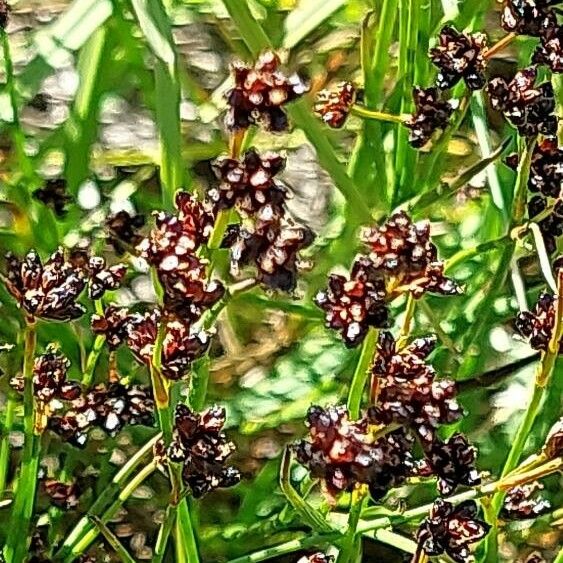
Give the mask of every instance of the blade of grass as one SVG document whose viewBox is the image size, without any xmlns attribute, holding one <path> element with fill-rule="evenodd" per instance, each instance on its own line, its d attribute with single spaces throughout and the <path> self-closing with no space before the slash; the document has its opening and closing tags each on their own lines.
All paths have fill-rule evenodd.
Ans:
<svg viewBox="0 0 563 563">
<path fill-rule="evenodd" d="M 181 88 L 178 70 L 178 61 L 170 22 L 161 0 L 131 0 L 132 6 L 140 27 L 155 57 L 154 67 L 155 81 L 155 95 L 156 117 L 160 142 L 160 166 L 159 171 L 162 188 L 163 206 L 169 209 L 173 207 L 175 192 L 187 182 L 186 188 L 192 185 L 182 160 L 182 142 L 180 112 Z"/>
<path fill-rule="evenodd" d="M 123 563 L 135 563 L 135 561 L 118 539 L 103 521 L 98 516 L 91 516 L 90 518 L 98 530 L 104 537 Z"/>
</svg>

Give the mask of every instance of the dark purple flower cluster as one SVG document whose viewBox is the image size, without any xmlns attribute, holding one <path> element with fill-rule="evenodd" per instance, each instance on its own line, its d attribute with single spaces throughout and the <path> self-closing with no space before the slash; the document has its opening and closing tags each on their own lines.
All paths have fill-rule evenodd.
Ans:
<svg viewBox="0 0 563 563">
<path fill-rule="evenodd" d="M 227 94 L 227 102 L 229 106 L 229 111 L 226 118 L 226 125 L 231 130 L 240 130 L 248 128 L 251 124 L 259 124 L 269 131 L 277 132 L 284 131 L 288 126 L 288 120 L 283 106 L 304 94 L 309 89 L 296 73 L 288 77 L 280 70 L 281 61 L 273 51 L 266 51 L 259 57 L 253 67 L 239 62 L 232 65 L 232 69 L 235 85 Z"/>
<path fill-rule="evenodd" d="M 357 483 L 367 484 L 374 499 L 382 498 L 389 489 L 400 485 L 410 475 L 414 465 L 411 453 L 413 441 L 407 432 L 401 429 L 392 432 L 378 439 L 374 439 L 370 427 L 370 420 L 365 416 L 355 421 L 349 419 L 349 414 L 345 406 L 332 406 L 325 409 L 318 406 L 312 406 L 308 412 L 306 422 L 309 429 L 309 438 L 293 444 L 293 449 L 299 462 L 308 468 L 313 477 L 321 479 L 328 494 L 333 496 L 343 491 L 351 491 Z"/>
<path fill-rule="evenodd" d="M 323 553 L 319 552 L 306 556 L 304 556 L 297 561 L 297 563 L 334 563 L 335 559 L 332 555 L 327 555 Z"/>
<path fill-rule="evenodd" d="M 42 489 L 49 498 L 52 505 L 64 510 L 70 510 L 74 508 L 78 505 L 80 493 L 80 489 L 76 483 L 67 483 L 51 479 L 47 479 L 42 482 Z"/>
<path fill-rule="evenodd" d="M 321 90 L 317 95 L 314 110 L 317 115 L 331 128 L 341 128 L 344 124 L 356 99 L 356 90 L 352 83 L 348 82 L 340 82 L 332 88 Z"/>
<path fill-rule="evenodd" d="M 417 538 L 419 545 L 429 557 L 446 553 L 456 562 L 465 563 L 469 560 L 470 553 L 469 546 L 485 537 L 489 529 L 489 525 L 477 518 L 478 510 L 476 503 L 471 500 L 463 502 L 456 506 L 439 498 L 434 504 L 429 515 L 422 523 L 418 531 Z"/>
<path fill-rule="evenodd" d="M 444 264 L 438 259 L 436 246 L 430 240 L 429 223 L 413 223 L 405 212 L 396 212 L 380 227 L 365 229 L 361 236 L 362 240 L 369 248 L 369 256 L 361 256 L 354 261 L 349 278 L 334 274 L 330 276 L 328 289 L 317 293 L 316 303 L 326 312 L 326 326 L 340 331 L 347 346 L 352 347 L 360 344 L 370 327 L 386 328 L 389 323 L 387 303 L 399 295 L 409 293 L 418 298 L 426 292 L 448 295 L 461 294 L 461 288 L 451 279 L 444 276 Z"/>
<path fill-rule="evenodd" d="M 77 447 L 85 447 L 89 430 L 94 427 L 99 427 L 111 436 L 116 435 L 126 424 L 135 425 L 139 424 L 153 426 L 154 403 L 151 388 L 140 385 L 133 385 L 127 386 L 116 382 L 108 384 L 99 384 L 90 389 L 76 399 L 70 402 L 70 408 L 61 415 L 56 415 L 49 418 L 48 428 L 64 440 Z"/>
<path fill-rule="evenodd" d="M 67 192 L 65 179 L 50 179 L 45 182 L 43 187 L 36 189 L 33 193 L 33 197 L 42 203 L 53 211 L 57 217 L 62 218 L 66 216 L 67 212 L 66 205 L 73 201 L 73 199 Z"/>
<path fill-rule="evenodd" d="M 555 108 L 555 101 L 553 87 L 549 81 L 536 86 L 537 71 L 536 67 L 528 67 L 517 72 L 514 78 L 509 83 L 500 77 L 492 79 L 487 86 L 487 90 L 492 107 L 497 110 L 502 111 L 505 116 L 518 130 L 519 134 L 525 137 L 533 137 L 539 135 L 554 136 L 557 132 L 557 118 L 554 112 Z"/>
<path fill-rule="evenodd" d="M 551 339 L 555 323 L 555 319 L 557 300 L 553 295 L 546 293 L 541 293 L 534 307 L 531 311 L 523 311 L 518 314 L 515 321 L 515 327 L 519 334 L 529 342 L 531 347 L 537 350 L 546 350 Z M 560 343 L 560 351 L 563 350 L 563 343 Z"/>
<path fill-rule="evenodd" d="M 506 31 L 516 33 L 520 35 L 541 36 L 543 32 L 557 25 L 556 13 L 551 9 L 558 1 L 548 0 L 506 0 L 504 6 L 501 18 L 501 25 Z"/>
<path fill-rule="evenodd" d="M 228 441 L 223 430 L 225 422 L 225 410 L 217 406 L 210 407 L 201 413 L 194 412 L 184 404 L 178 404 L 176 408 L 173 439 L 167 450 L 167 456 L 170 461 L 183 464 L 182 474 L 184 482 L 195 498 L 200 498 L 214 489 L 235 486 L 240 480 L 240 472 L 232 466 L 227 465 L 228 459 L 236 449 L 234 443 Z"/>
<path fill-rule="evenodd" d="M 547 500 L 536 494 L 543 489 L 543 485 L 537 482 L 532 482 L 516 486 L 507 491 L 502 510 L 502 514 L 505 518 L 518 520 L 535 518 L 542 515 L 551 508 L 551 503 Z"/>
<path fill-rule="evenodd" d="M 104 224 L 107 242 L 112 246 L 118 255 L 122 255 L 126 252 L 134 250 L 142 241 L 144 237 L 140 234 L 140 230 L 145 224 L 145 217 L 142 215 L 130 215 L 127 211 L 123 210 L 112 215 L 108 216 Z"/>
</svg>

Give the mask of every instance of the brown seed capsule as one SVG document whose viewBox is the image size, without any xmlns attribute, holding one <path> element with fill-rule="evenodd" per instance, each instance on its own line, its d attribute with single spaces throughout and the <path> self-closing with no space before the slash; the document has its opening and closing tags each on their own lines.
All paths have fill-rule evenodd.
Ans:
<svg viewBox="0 0 563 563">
<path fill-rule="evenodd" d="M 323 122 L 333 128 L 341 128 L 344 124 L 352 107 L 355 102 L 356 96 L 356 91 L 352 83 L 348 82 L 339 82 L 334 88 L 322 90 L 318 93 L 314 107 L 315 113 L 320 116 Z"/>
<path fill-rule="evenodd" d="M 515 327 L 522 337 L 528 341 L 531 347 L 537 350 L 547 350 L 552 334 L 555 323 L 556 299 L 553 295 L 546 293 L 541 293 L 536 304 L 531 311 L 523 311 L 518 314 L 515 320 Z"/>
<path fill-rule="evenodd" d="M 502 510 L 502 514 L 505 518 L 518 520 L 535 518 L 543 514 L 551 508 L 551 503 L 537 494 L 544 486 L 537 482 L 532 482 L 516 486 L 507 491 Z"/>
<path fill-rule="evenodd" d="M 272 51 L 265 51 L 258 59 L 254 66 L 249 66 L 239 62 L 232 65 L 232 69 L 235 85 L 226 95 L 229 109 L 226 119 L 226 125 L 231 130 L 245 129 L 254 124 L 260 124 L 269 131 L 278 132 L 288 128 L 288 119 L 283 106 L 304 94 L 308 89 L 297 75 L 285 76 L 279 67 L 281 62 L 278 56 Z"/>
<path fill-rule="evenodd" d="M 106 291 L 112 291 L 120 288 L 127 271 L 127 266 L 124 264 L 118 264 L 110 266 L 106 266 L 105 258 L 94 256 L 89 258 L 88 265 L 88 273 L 89 277 L 88 284 L 88 294 L 90 298 L 94 300 L 102 298 Z"/>
<path fill-rule="evenodd" d="M 540 43 L 533 55 L 532 60 L 533 63 L 546 65 L 555 73 L 563 73 L 563 26 L 559 25 L 553 25 L 543 28 L 540 32 Z"/>
<path fill-rule="evenodd" d="M 10 253 L 6 256 L 7 264 L 7 288 L 10 293 L 17 301 L 19 306 L 32 318 L 36 317 L 51 320 L 68 321 L 80 317 L 85 311 L 84 307 L 76 301 L 86 285 L 85 273 L 80 269 L 74 266 L 66 259 L 63 250 L 60 248 L 43 264 L 36 251 L 31 250 L 22 260 Z"/>
<path fill-rule="evenodd" d="M 38 189 L 33 192 L 33 197 L 51 209 L 52 209 L 56 216 L 61 218 L 66 216 L 67 212 L 66 205 L 74 200 L 66 191 L 66 181 L 63 179 L 48 179 L 43 187 Z"/>
<path fill-rule="evenodd" d="M 94 333 L 105 337 L 107 346 L 111 350 L 115 350 L 126 340 L 128 333 L 128 328 L 131 318 L 127 309 L 118 307 L 110 304 L 105 310 L 103 314 L 93 314 L 91 320 L 91 328 Z"/>
<path fill-rule="evenodd" d="M 447 25 L 442 28 L 438 37 L 438 44 L 435 48 L 431 49 L 429 54 L 432 61 L 439 69 L 437 80 L 437 86 L 442 89 L 449 89 L 463 79 L 470 90 L 478 90 L 484 87 L 486 81 L 484 73 L 486 66 L 486 60 L 483 55 L 487 44 L 486 36 L 481 33 L 468 34 L 458 32 L 454 27 Z"/>
<path fill-rule="evenodd" d="M 409 139 L 410 144 L 415 148 L 421 148 L 429 141 L 437 130 L 443 130 L 448 126 L 450 117 L 455 109 L 447 100 L 443 99 L 441 91 L 436 88 L 429 88 L 423 89 L 417 86 L 413 90 L 413 95 L 415 106 L 415 111 L 405 123 L 405 126 L 410 130 Z"/>
<path fill-rule="evenodd" d="M 418 543 L 427 555 L 431 556 L 440 555 L 444 552 L 457 562 L 464 563 L 469 561 L 470 553 L 469 546 L 485 537 L 491 526 L 477 518 L 478 509 L 475 502 L 471 500 L 463 502 L 456 506 L 442 499 L 438 499 L 434 503 L 429 515 L 421 524 L 417 534 Z"/>
<path fill-rule="evenodd" d="M 347 409 L 343 406 L 331 406 L 326 409 L 318 406 L 311 406 L 307 414 L 306 424 L 310 430 L 307 439 L 295 443 L 292 447 L 299 462 L 308 468 L 312 476 L 321 479 L 329 495 L 335 496 L 343 491 L 351 491 L 357 483 L 367 484 L 374 499 L 382 498 L 389 489 L 400 485 L 410 474 L 413 468 L 411 451 L 414 440 L 402 429 L 392 432 L 377 440 L 373 439 L 367 418 L 363 417 L 355 421 L 350 420 Z"/>
<path fill-rule="evenodd" d="M 555 107 L 555 101 L 552 83 L 548 82 L 535 86 L 537 70 L 534 66 L 518 71 L 513 79 L 508 83 L 501 77 L 493 78 L 486 87 L 492 107 L 497 110 L 502 111 L 506 118 L 517 128 L 520 135 L 527 137 L 534 137 L 540 134 L 550 136 L 557 135 L 557 119 L 554 113 Z"/>
<path fill-rule="evenodd" d="M 501 18 L 501 24 L 504 29 L 509 32 L 514 32 L 522 35 L 539 36 L 543 29 L 549 28 L 556 24 L 556 17 L 554 12 L 548 8 L 557 2 L 550 0 L 505 0 L 505 4 L 503 10 Z"/>
<path fill-rule="evenodd" d="M 200 498 L 214 489 L 235 486 L 240 480 L 240 473 L 232 466 L 227 465 L 228 459 L 236 449 L 234 443 L 228 441 L 223 430 L 225 422 L 225 410 L 217 406 L 210 407 L 201 413 L 196 413 L 184 404 L 176 405 L 173 439 L 167 453 L 170 460 L 174 462 L 180 462 L 184 464 L 182 473 L 184 482 L 189 488 L 195 498 Z"/>
<path fill-rule="evenodd" d="M 340 332 L 347 347 L 354 347 L 361 343 L 365 337 L 370 327 L 382 328 L 389 326 L 389 314 L 386 299 L 385 281 L 367 257 L 359 257 L 354 263 L 349 280 L 341 275 L 333 274 L 329 276 L 328 288 L 318 293 L 315 299 L 316 304 L 326 312 L 326 326 Z"/>
<path fill-rule="evenodd" d="M 66 483 L 51 479 L 46 479 L 42 485 L 44 490 L 53 505 L 64 510 L 69 510 L 78 506 L 80 491 L 76 483 Z"/>
<path fill-rule="evenodd" d="M 33 388 L 35 397 L 42 402 L 47 403 L 54 399 L 70 401 L 79 397 L 81 390 L 80 383 L 67 380 L 67 372 L 71 362 L 63 355 L 59 351 L 56 346 L 51 344 L 48 347 L 45 353 L 35 359 L 33 371 Z"/>
<path fill-rule="evenodd" d="M 105 227 L 107 234 L 107 242 L 112 245 L 116 253 L 120 255 L 132 250 L 142 242 L 143 237 L 140 233 L 140 229 L 145 225 L 145 217 L 142 215 L 130 215 L 127 211 L 123 210 L 108 217 L 105 222 Z"/>
<path fill-rule="evenodd" d="M 281 214 L 286 195 L 285 189 L 274 177 L 285 167 L 285 159 L 275 153 L 269 152 L 259 155 L 255 149 L 251 148 L 246 152 L 241 160 L 225 157 L 221 157 L 213 163 L 213 171 L 220 182 L 219 186 L 212 188 L 207 194 L 219 209 L 228 209 L 236 205 L 239 211 L 246 216 L 254 215 L 263 205 L 271 205 L 280 209 Z"/>
<path fill-rule="evenodd" d="M 550 430 L 543 448 L 543 452 L 550 460 L 563 455 L 563 417 L 556 422 Z"/>
<path fill-rule="evenodd" d="M 414 223 L 406 213 L 401 211 L 394 213 L 382 226 L 365 229 L 361 235 L 361 240 L 370 247 L 369 257 L 375 269 L 381 273 L 385 280 L 388 300 L 402 293 L 409 292 L 415 297 L 419 297 L 426 292 L 448 295 L 457 295 L 461 293 L 461 288 L 451 279 L 444 276 L 444 264 L 438 258 L 437 249 L 430 239 L 430 225 L 426 222 Z"/>
</svg>

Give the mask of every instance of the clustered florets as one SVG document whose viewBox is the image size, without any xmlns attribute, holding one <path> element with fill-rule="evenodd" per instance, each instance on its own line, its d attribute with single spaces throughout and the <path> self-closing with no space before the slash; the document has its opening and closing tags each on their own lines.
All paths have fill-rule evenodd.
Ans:
<svg viewBox="0 0 563 563">
<path fill-rule="evenodd" d="M 516 73 L 515 77 L 508 83 L 501 77 L 493 78 L 487 86 L 490 101 L 493 108 L 503 112 L 505 116 L 518 130 L 519 134 L 525 137 L 533 137 L 540 134 L 551 136 L 557 134 L 557 118 L 554 113 L 555 107 L 555 101 L 553 87 L 549 81 L 536 86 L 537 68 L 529 67 Z"/>
<path fill-rule="evenodd" d="M 47 479 L 42 482 L 42 489 L 49 498 L 51 504 L 63 510 L 69 510 L 74 508 L 78 505 L 80 492 L 80 489 L 76 483 L 67 483 L 55 480 L 56 479 Z"/>
<path fill-rule="evenodd" d="M 417 539 L 419 545 L 427 555 L 434 556 L 446 553 L 456 562 L 465 563 L 469 557 L 469 546 L 483 538 L 491 526 L 477 518 L 478 508 L 474 501 L 465 501 L 456 506 L 439 498 L 433 505 L 429 515 L 422 523 L 418 530 Z"/>
<path fill-rule="evenodd" d="M 67 212 L 66 205 L 73 201 L 73 199 L 67 192 L 66 180 L 62 179 L 50 179 L 45 182 L 43 187 L 36 189 L 33 193 L 33 197 L 42 203 L 53 211 L 57 217 L 62 218 L 66 216 Z"/>
<path fill-rule="evenodd" d="M 288 77 L 280 70 L 281 61 L 273 51 L 266 51 L 260 55 L 253 67 L 239 62 L 232 65 L 232 69 L 235 85 L 227 94 L 229 109 L 226 119 L 227 127 L 232 130 L 246 129 L 253 124 L 261 124 L 265 129 L 275 132 L 284 131 L 288 126 L 288 118 L 282 107 L 287 103 L 297 99 L 307 91 L 307 87 L 296 73 Z"/>
<path fill-rule="evenodd" d="M 417 298 L 426 292 L 448 295 L 461 294 L 461 288 L 451 279 L 444 276 L 444 264 L 437 258 L 437 249 L 430 239 L 429 223 L 413 223 L 405 212 L 396 212 L 380 227 L 365 229 L 361 236 L 362 240 L 369 248 L 369 254 L 355 259 L 349 279 L 337 274 L 330 275 L 328 290 L 317 293 L 316 302 L 326 312 L 326 325 L 340 332 L 347 346 L 356 346 L 362 341 L 370 326 L 381 328 L 388 326 L 389 318 L 386 304 L 400 294 L 409 293 Z"/>
<path fill-rule="evenodd" d="M 432 447 L 436 445 L 436 430 L 439 425 L 452 423 L 460 419 L 463 411 L 456 400 L 457 389 L 454 382 L 447 379 L 436 379 L 435 369 L 427 363 L 426 359 L 435 346 L 436 338 L 427 338 L 417 339 L 401 350 L 397 350 L 395 340 L 389 332 L 383 332 L 380 336 L 376 358 L 373 368 L 372 394 L 376 399 L 374 406 L 370 410 L 370 417 L 376 422 L 383 424 L 396 423 L 408 426 L 418 435 L 425 450 L 430 452 Z M 453 455 L 461 452 L 451 449 L 449 453 Z"/>
<path fill-rule="evenodd" d="M 319 552 L 308 556 L 304 556 L 297 561 L 297 563 L 334 563 L 335 559 L 332 555 L 327 555 L 323 553 Z"/>
<path fill-rule="evenodd" d="M 481 33 L 468 34 L 458 32 L 453 26 L 445 25 L 438 36 L 438 45 L 429 51 L 430 59 L 439 69 L 437 80 L 437 86 L 442 89 L 450 89 L 462 79 L 471 90 L 480 90 L 485 84 L 486 80 L 484 74 L 486 66 L 486 60 L 483 55 L 487 44 L 486 36 Z"/>
<path fill-rule="evenodd" d="M 537 350 L 546 350 L 551 339 L 555 323 L 556 305 L 557 302 L 555 297 L 548 293 L 541 293 L 534 307 L 531 311 L 521 311 L 517 316 L 515 322 L 515 327 L 519 334 L 528 341 L 531 347 Z M 560 350 L 563 349 L 562 343 L 560 343 Z"/>
<path fill-rule="evenodd" d="M 114 249 L 117 255 L 121 255 L 132 250 L 142 242 L 143 237 L 140 233 L 140 229 L 145 225 L 145 217 L 139 214 L 131 215 L 126 210 L 122 210 L 106 218 L 104 225 L 106 232 L 106 240 Z"/>
<path fill-rule="evenodd" d="M 552 27 L 556 24 L 556 15 L 549 7 L 557 3 L 550 0 L 506 0 L 501 17 L 501 25 L 507 32 L 514 32 L 521 35 L 540 36 L 543 30 Z"/>
<path fill-rule="evenodd" d="M 98 384 L 74 400 L 70 402 L 70 408 L 63 414 L 50 417 L 48 423 L 48 428 L 66 441 L 77 447 L 85 447 L 89 430 L 94 427 L 99 427 L 112 436 L 116 435 L 126 424 L 133 425 L 153 425 L 154 402 L 151 389 L 141 385 L 133 385 L 127 386 L 117 382 L 108 384 Z"/>
<path fill-rule="evenodd" d="M 547 500 L 536 494 L 543 489 L 543 485 L 537 482 L 532 482 L 516 486 L 507 491 L 502 510 L 503 516 L 510 519 L 526 519 L 535 518 L 543 514 L 551 508 L 551 503 Z"/>
<path fill-rule="evenodd" d="M 185 484 L 190 490 L 194 497 L 198 498 L 217 488 L 230 487 L 238 483 L 241 475 L 237 469 L 227 464 L 228 459 L 236 449 L 234 443 L 228 441 L 223 430 L 225 422 L 225 410 L 217 406 L 210 407 L 201 413 L 196 413 L 184 404 L 178 404 L 176 408 L 173 439 L 166 451 L 169 461 L 183 464 L 182 476 Z"/>
<path fill-rule="evenodd" d="M 356 90 L 351 82 L 340 82 L 332 88 L 321 90 L 317 95 L 314 107 L 314 111 L 322 120 L 325 123 L 332 128 L 341 128 L 344 124 L 356 99 Z"/>
<path fill-rule="evenodd" d="M 318 406 L 312 406 L 307 413 L 306 423 L 309 429 L 309 439 L 303 440 L 293 445 L 293 449 L 299 462 L 307 467 L 313 477 L 321 479 L 328 494 L 333 496 L 343 491 L 351 491 L 357 483 L 367 484 L 374 499 L 378 499 L 384 496 L 388 490 L 401 484 L 410 474 L 414 464 L 411 453 L 413 441 L 409 434 L 400 429 L 392 432 L 378 439 L 373 438 L 369 419 L 365 416 L 355 421 L 349 419 L 349 414 L 345 406 L 332 406 L 325 409 Z"/>
</svg>

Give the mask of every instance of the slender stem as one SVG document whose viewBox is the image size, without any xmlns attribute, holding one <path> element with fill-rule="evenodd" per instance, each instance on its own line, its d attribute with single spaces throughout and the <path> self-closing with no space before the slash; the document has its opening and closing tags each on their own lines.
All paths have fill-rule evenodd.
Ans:
<svg viewBox="0 0 563 563">
<path fill-rule="evenodd" d="M 550 259 L 546 249 L 542 233 L 537 223 L 532 222 L 527 225 L 527 227 L 532 233 L 536 250 L 540 264 L 540 266 L 543 276 L 550 288 L 555 293 L 557 290 L 557 283 L 555 279 L 551 268 Z"/>
<path fill-rule="evenodd" d="M 154 460 L 148 464 L 132 479 L 128 482 L 114 501 L 105 511 L 100 517 L 101 522 L 105 524 L 111 520 L 123 504 L 144 481 L 156 470 L 157 465 Z M 64 559 L 65 563 L 71 563 L 76 557 L 85 552 L 97 537 L 100 531 L 91 523 L 89 531 L 73 546 L 69 555 Z"/>
<path fill-rule="evenodd" d="M 64 559 L 70 552 L 73 546 L 80 542 L 85 535 L 92 530 L 93 526 L 88 516 L 99 516 L 108 508 L 121 489 L 144 459 L 153 449 L 157 442 L 163 437 L 160 432 L 150 440 L 132 456 L 122 468 L 116 474 L 108 486 L 104 489 L 90 508 L 87 515 L 81 519 L 67 537 L 60 552 L 56 556 L 57 559 Z"/>
<path fill-rule="evenodd" d="M 348 528 L 343 543 L 342 548 L 337 559 L 337 563 L 355 563 L 359 558 L 361 550 L 361 536 L 357 536 L 357 530 L 361 515 L 363 505 L 367 495 L 367 487 L 364 485 L 357 485 L 351 494 L 350 509 L 348 519 Z"/>
<path fill-rule="evenodd" d="M 160 526 L 155 546 L 155 551 L 153 559 L 152 558 L 153 563 L 159 563 L 163 560 L 167 546 L 169 537 L 176 521 L 177 511 L 177 506 L 169 505 L 166 510 L 165 516 L 164 520 Z"/>
<path fill-rule="evenodd" d="M 105 338 L 103 335 L 99 335 L 95 338 L 93 346 L 88 356 L 82 380 L 82 385 L 88 387 L 92 384 L 93 380 L 94 372 L 96 365 L 101 354 L 105 342 Z"/>
<path fill-rule="evenodd" d="M 405 346 L 407 342 L 409 335 L 411 331 L 412 322 L 414 317 L 417 302 L 412 293 L 412 292 L 408 294 L 404 317 L 399 337 L 397 343 L 397 347 L 399 350 Z"/>
<path fill-rule="evenodd" d="M 10 435 L 15 417 L 16 405 L 16 401 L 10 392 L 8 396 L 7 401 L 2 436 L 2 441 L 0 447 L 0 498 L 4 497 L 7 481 L 7 476 L 10 459 Z"/>
<path fill-rule="evenodd" d="M 369 372 L 374 356 L 378 339 L 378 330 L 371 328 L 365 338 L 363 342 L 358 362 L 350 386 L 347 403 L 350 418 L 353 420 L 359 418 L 362 397 L 368 378 Z"/>
<path fill-rule="evenodd" d="M 488 251 L 504 247 L 506 245 L 511 243 L 511 238 L 507 235 L 502 237 L 479 244 L 470 248 L 460 250 L 447 260 L 445 264 L 445 272 L 450 272 L 461 263 L 480 255 Z"/>
<path fill-rule="evenodd" d="M 563 563 L 563 548 L 561 548 L 556 557 L 553 563 Z"/>
<path fill-rule="evenodd" d="M 114 550 L 123 563 L 135 563 L 135 561 L 118 539 L 103 521 L 99 517 L 93 516 L 91 518 L 95 526 Z"/>
<path fill-rule="evenodd" d="M 483 56 L 485 59 L 489 59 L 497 53 L 501 51 L 513 42 L 516 38 L 518 34 L 511 32 L 504 37 L 496 43 L 486 50 L 484 51 Z"/>
<path fill-rule="evenodd" d="M 399 115 L 394 115 L 369 109 L 364 106 L 354 104 L 350 110 L 351 113 L 360 117 L 373 120 L 386 122 L 402 124 L 406 121 L 406 117 Z"/>
<path fill-rule="evenodd" d="M 35 402 L 33 390 L 33 369 L 36 340 L 36 328 L 34 322 L 28 322 L 25 327 L 23 376 L 24 380 L 24 420 L 25 440 L 21 468 L 16 490 L 14 503 L 10 520 L 10 526 L 12 530 L 18 530 L 18 533 L 8 534 L 4 552 L 7 563 L 24 561 L 28 546 L 30 525 L 34 507 L 37 483 L 37 473 L 39 462 L 41 435 L 35 431 Z"/>
</svg>

